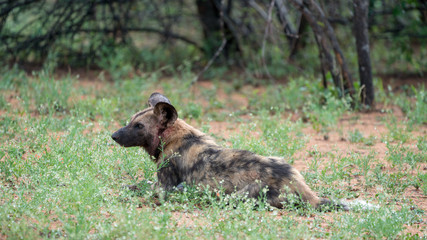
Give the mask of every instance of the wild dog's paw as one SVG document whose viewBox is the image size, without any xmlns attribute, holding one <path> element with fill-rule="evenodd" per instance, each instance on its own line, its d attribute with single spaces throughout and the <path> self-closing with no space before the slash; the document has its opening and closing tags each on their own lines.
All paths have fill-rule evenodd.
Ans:
<svg viewBox="0 0 427 240">
<path fill-rule="evenodd" d="M 174 189 L 177 191 L 183 192 L 185 187 L 185 182 L 181 182 L 181 183 L 177 185 Z"/>
</svg>

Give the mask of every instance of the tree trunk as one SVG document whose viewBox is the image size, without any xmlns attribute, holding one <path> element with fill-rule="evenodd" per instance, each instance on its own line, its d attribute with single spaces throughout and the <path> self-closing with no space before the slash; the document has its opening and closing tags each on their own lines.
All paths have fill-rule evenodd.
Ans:
<svg viewBox="0 0 427 240">
<path fill-rule="evenodd" d="M 297 52 L 305 48 L 306 44 L 307 34 L 308 36 L 307 30 L 309 25 L 306 19 L 303 14 L 301 14 L 299 24 L 297 36 L 292 43 L 289 58 L 292 59 L 296 56 Z"/>
<path fill-rule="evenodd" d="M 359 73 L 361 89 L 361 99 L 362 103 L 368 106 L 373 106 L 374 102 L 374 90 L 372 80 L 372 76 L 370 56 L 369 36 L 367 23 L 368 19 L 368 12 L 369 0 L 354 0 L 354 33 L 356 40 L 356 44 L 358 57 Z"/>
<path fill-rule="evenodd" d="M 420 10 L 419 10 L 421 17 L 421 19 L 423 23 L 427 23 L 427 0 L 418 0 L 420 6 Z"/>
<path fill-rule="evenodd" d="M 277 10 L 277 17 L 283 28 L 283 30 L 288 40 L 290 48 L 292 48 L 293 44 L 296 40 L 297 38 L 296 34 L 297 34 L 293 25 L 289 18 L 289 14 L 287 9 L 283 1 L 281 0 L 274 0 L 274 3 Z"/>
<path fill-rule="evenodd" d="M 215 53 L 218 48 L 221 44 L 223 36 L 226 40 L 226 44 L 223 50 L 226 59 L 228 60 L 233 54 L 240 53 L 240 49 L 235 31 L 233 30 L 232 21 L 229 15 L 232 10 L 232 0 L 228 1 L 227 6 L 223 6 L 223 1 L 217 0 L 196 0 L 197 9 L 200 21 L 203 29 L 204 37 L 204 46 L 206 50 L 208 57 L 212 57 Z M 223 19 L 221 19 L 221 10 L 222 12 Z"/>
</svg>

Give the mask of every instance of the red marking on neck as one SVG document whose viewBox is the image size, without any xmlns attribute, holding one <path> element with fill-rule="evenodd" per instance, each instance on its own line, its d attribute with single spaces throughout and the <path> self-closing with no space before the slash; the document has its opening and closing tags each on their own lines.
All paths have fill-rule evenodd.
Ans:
<svg viewBox="0 0 427 240">
<path fill-rule="evenodd" d="M 167 143 L 169 139 L 173 134 L 175 131 L 175 125 L 173 125 L 167 128 L 162 131 L 159 132 L 159 136 L 160 136 L 162 141 L 165 143 Z"/>
</svg>

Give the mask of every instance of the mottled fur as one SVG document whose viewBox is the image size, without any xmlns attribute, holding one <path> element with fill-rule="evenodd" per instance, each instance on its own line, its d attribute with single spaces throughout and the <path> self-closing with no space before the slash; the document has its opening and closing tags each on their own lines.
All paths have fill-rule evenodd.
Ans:
<svg viewBox="0 0 427 240">
<path fill-rule="evenodd" d="M 264 187 L 268 187 L 267 200 L 270 205 L 280 208 L 286 200 L 283 196 L 287 194 L 295 194 L 314 207 L 318 208 L 322 205 L 331 203 L 326 199 L 321 199 L 308 187 L 300 173 L 293 167 L 287 163 L 282 158 L 261 156 L 248 151 L 224 148 L 216 144 L 212 138 L 179 119 L 176 111 L 167 98 L 158 93 L 153 93 L 149 100 L 150 107 L 134 115 L 128 125 L 120 129 L 112 135 L 113 139 L 121 145 L 126 147 L 139 146 L 144 148 L 153 158 L 159 168 L 157 175 L 160 186 L 166 190 L 171 190 L 183 182 L 189 185 L 199 185 L 215 188 L 222 187 L 228 195 L 233 192 L 246 194 L 250 197 L 257 198 Z"/>
</svg>

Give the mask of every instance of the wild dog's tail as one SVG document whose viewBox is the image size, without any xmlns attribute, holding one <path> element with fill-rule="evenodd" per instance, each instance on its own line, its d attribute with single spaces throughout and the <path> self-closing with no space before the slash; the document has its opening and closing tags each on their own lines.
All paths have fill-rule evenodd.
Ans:
<svg viewBox="0 0 427 240">
<path fill-rule="evenodd" d="M 318 207 L 319 210 L 323 211 L 338 210 L 342 210 L 346 211 L 359 209 L 360 210 L 374 210 L 379 208 L 379 206 L 368 202 L 364 200 L 360 200 L 348 201 L 346 200 L 334 201 L 324 198 L 322 198 L 320 203 Z"/>
<path fill-rule="evenodd" d="M 379 208 L 381 206 L 374 204 L 370 203 L 365 200 L 359 199 L 351 201 L 343 200 L 341 201 L 342 203 L 347 205 L 350 210 L 356 210 L 354 209 L 365 210 L 375 210 Z"/>
<path fill-rule="evenodd" d="M 347 211 L 355 209 L 370 210 L 377 209 L 378 206 L 367 202 L 363 200 L 345 201 L 337 201 L 331 200 L 324 198 L 320 198 L 309 188 L 304 179 L 302 175 L 294 168 L 292 168 L 292 178 L 290 184 L 291 189 L 298 193 L 301 197 L 303 201 L 310 203 L 314 207 L 322 211 L 340 210 Z"/>
<path fill-rule="evenodd" d="M 330 200 L 331 199 L 322 198 L 319 205 L 317 207 L 318 210 L 322 211 L 341 210 L 345 211 L 349 211 L 350 209 L 348 205 L 342 202 L 338 202 Z"/>
</svg>

